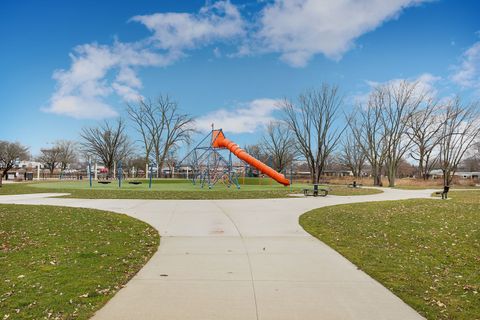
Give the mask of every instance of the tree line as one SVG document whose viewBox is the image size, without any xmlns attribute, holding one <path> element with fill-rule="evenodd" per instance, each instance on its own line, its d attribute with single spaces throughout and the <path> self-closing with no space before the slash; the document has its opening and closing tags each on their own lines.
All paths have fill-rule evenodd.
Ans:
<svg viewBox="0 0 480 320">
<path fill-rule="evenodd" d="M 318 183 L 330 162 L 337 161 L 350 170 L 355 177 L 360 177 L 368 164 L 374 185 L 382 185 L 381 175 L 387 175 L 389 186 L 394 186 L 399 166 L 408 158 L 417 163 L 419 177 L 427 180 L 433 168 L 442 169 L 445 185 L 451 185 L 454 174 L 469 151 L 478 148 L 474 156 L 480 158 L 480 107 L 478 101 L 466 102 L 459 97 L 438 100 L 433 92 L 421 86 L 418 82 L 400 81 L 376 86 L 364 101 L 358 102 L 350 113 L 345 112 L 345 99 L 337 85 L 324 84 L 317 89 L 307 90 L 295 99 L 283 99 L 279 104 L 281 117 L 267 125 L 259 143 L 245 147 L 246 151 L 280 172 L 285 172 L 295 161 L 305 163 L 312 183 Z M 173 168 L 178 150 L 184 145 L 190 143 L 196 130 L 194 117 L 181 111 L 177 102 L 167 95 L 160 95 L 156 100 L 140 99 L 136 104 L 127 104 L 126 113 L 133 128 L 137 131 L 139 139 L 132 142 L 127 133 L 127 122 L 121 118 L 81 129 L 79 142 L 62 140 L 56 141 L 51 148 L 42 148 L 36 159 L 52 172 L 57 168 L 66 170 L 68 165 L 78 160 L 81 153 L 85 159 L 102 162 L 112 173 L 115 164 L 120 160 L 141 165 L 155 164 L 157 176 L 164 166 Z M 14 142 L 0 141 L 0 169 L 4 175 L 15 165 L 15 161 L 28 156 L 28 148 Z M 136 142 L 141 144 L 141 155 L 133 159 L 138 154 L 135 146 Z"/>
<path fill-rule="evenodd" d="M 451 185 L 455 172 L 470 150 L 474 154 L 470 158 L 480 162 L 480 102 L 465 102 L 459 96 L 439 101 L 431 90 L 426 89 L 417 82 L 400 81 L 376 86 L 364 101 L 358 103 L 350 113 L 343 112 L 345 102 L 337 86 L 325 84 L 318 89 L 309 90 L 299 96 L 295 101 L 284 99 L 280 106 L 283 116 L 280 122 L 270 124 L 261 143 L 247 147 L 264 159 L 273 154 L 273 167 L 279 171 L 284 171 L 295 158 L 306 162 L 312 183 L 318 183 L 330 161 L 336 160 L 351 171 L 355 177 L 360 177 L 367 164 L 370 168 L 370 174 L 376 187 L 382 185 L 381 177 L 385 173 L 390 187 L 394 187 L 398 169 L 407 157 L 418 163 L 418 176 L 427 180 L 433 168 L 442 169 L 444 185 Z"/>
</svg>

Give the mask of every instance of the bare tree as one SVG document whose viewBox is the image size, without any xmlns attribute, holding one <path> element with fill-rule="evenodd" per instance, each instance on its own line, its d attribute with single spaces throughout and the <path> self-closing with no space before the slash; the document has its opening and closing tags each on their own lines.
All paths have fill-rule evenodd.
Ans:
<svg viewBox="0 0 480 320">
<path fill-rule="evenodd" d="M 480 160 L 478 156 L 477 156 L 474 155 L 467 158 L 462 161 L 461 166 L 463 168 L 467 171 L 473 172 L 476 171 L 480 171 Z"/>
<path fill-rule="evenodd" d="M 163 125 L 162 130 L 157 131 L 157 133 L 153 138 L 157 160 L 160 170 L 163 166 L 166 158 L 169 154 L 170 150 L 177 148 L 182 143 L 191 143 L 191 135 L 195 132 L 194 125 L 194 118 L 186 114 L 180 113 L 177 103 L 173 101 L 167 96 L 161 96 L 156 100 Z M 159 147 L 158 142 L 160 142 L 161 149 Z"/>
<path fill-rule="evenodd" d="M 382 186 L 381 175 L 383 167 L 385 163 L 386 155 L 387 151 L 381 118 L 382 114 L 382 109 L 377 100 L 381 98 L 377 95 L 370 95 L 369 99 L 366 106 L 359 105 L 353 113 L 348 118 L 348 124 L 357 145 L 360 146 L 371 167 L 371 174 L 373 178 L 373 182 L 375 186 Z"/>
<path fill-rule="evenodd" d="M 342 141 L 341 149 L 339 155 L 339 159 L 340 163 L 352 171 L 354 177 L 358 178 L 361 177 L 362 171 L 364 167 L 366 160 L 366 155 L 364 151 L 355 138 L 351 135 L 347 135 Z"/>
<path fill-rule="evenodd" d="M 43 148 L 40 150 L 40 154 L 37 159 L 38 161 L 42 163 L 49 169 L 50 173 L 52 175 L 55 169 L 60 163 L 61 153 L 61 149 L 56 146 L 51 147 L 53 148 Z"/>
<path fill-rule="evenodd" d="M 153 146 L 153 137 L 156 129 L 155 128 L 156 117 L 155 116 L 155 108 L 151 102 L 140 99 L 137 105 L 127 104 L 127 112 L 130 118 L 134 123 L 137 131 L 141 136 L 142 142 L 144 147 L 145 157 L 145 162 L 147 166 L 150 161 L 150 157 Z"/>
<path fill-rule="evenodd" d="M 414 160 L 418 161 L 418 171 L 421 177 L 425 180 L 428 180 L 430 172 L 438 162 L 439 155 L 437 151 L 441 138 L 440 131 L 442 127 L 442 123 L 438 112 L 439 110 L 437 102 L 432 99 L 430 99 L 423 108 L 414 113 L 409 122 L 408 127 L 407 134 L 412 141 L 412 149 L 410 155 Z"/>
<path fill-rule="evenodd" d="M 175 147 L 173 148 L 171 148 L 168 154 L 165 159 L 165 164 L 167 165 L 169 172 L 169 177 L 171 178 L 175 177 L 173 175 L 175 166 L 178 161 L 177 152 L 177 148 Z"/>
<path fill-rule="evenodd" d="M 8 171 L 12 169 L 15 165 L 16 161 L 28 158 L 28 148 L 23 146 L 19 142 L 15 142 L 1 141 L 0 139 L 0 170 L 2 170 L 2 174 L 0 176 L 0 184 L 1 186 L 1 181 L 4 176 L 8 181 L 8 174 L 7 176 Z"/>
<path fill-rule="evenodd" d="M 281 172 L 291 164 L 295 156 L 295 149 L 294 140 L 291 132 L 284 123 L 277 121 L 272 121 L 267 125 L 266 132 L 262 139 L 261 148 L 264 154 L 271 156 L 273 166 L 276 171 Z"/>
<path fill-rule="evenodd" d="M 60 150 L 59 162 L 62 170 L 66 169 L 68 165 L 74 163 L 77 159 L 77 146 L 76 142 L 68 140 L 60 140 L 55 143 L 56 147 Z"/>
<path fill-rule="evenodd" d="M 443 172 L 444 185 L 449 186 L 457 169 L 465 154 L 474 144 L 480 133 L 480 116 L 479 112 L 480 104 L 477 102 L 464 106 L 459 96 L 449 102 L 444 111 L 441 132 L 442 138 L 440 142 L 440 166 Z"/>
<path fill-rule="evenodd" d="M 95 127 L 83 128 L 80 135 L 83 140 L 80 144 L 84 152 L 100 159 L 109 171 L 110 174 L 116 161 L 125 159 L 129 154 L 133 152 L 133 148 L 125 132 L 125 124 L 123 120 L 119 119 L 113 124 L 107 121 L 100 125 Z"/>
<path fill-rule="evenodd" d="M 310 170 L 311 178 L 312 183 L 318 183 L 323 172 L 328 158 L 336 146 L 339 140 L 341 135 L 345 129 L 335 125 L 335 121 L 338 113 L 343 103 L 343 99 L 340 97 L 337 86 L 331 86 L 327 84 L 323 84 L 320 90 L 311 90 L 299 96 L 298 106 L 286 99 L 282 102 L 282 109 L 284 113 L 284 120 L 288 127 L 292 132 L 297 144 L 299 151 L 306 160 Z"/>
<path fill-rule="evenodd" d="M 420 89 L 417 82 L 400 81 L 402 82 L 387 85 L 376 88 L 373 94 L 378 96 L 378 101 L 382 110 L 381 117 L 383 128 L 384 139 L 386 150 L 385 164 L 390 187 L 394 187 L 397 174 L 397 169 L 402 159 L 410 148 L 412 144 L 412 140 L 407 134 L 408 125 L 412 117 L 420 107 L 427 100 L 427 92 Z"/>
<path fill-rule="evenodd" d="M 141 134 L 147 162 L 152 151 L 157 165 L 157 177 L 164 164 L 167 157 L 171 149 L 177 147 L 182 143 L 189 143 L 191 139 L 191 135 L 195 132 L 194 127 L 194 119 L 187 114 L 182 114 L 178 108 L 178 104 L 167 96 L 160 95 L 154 104 L 150 101 L 140 100 L 137 106 L 130 105 L 126 107 L 130 117 L 135 123 L 137 131 Z"/>
</svg>

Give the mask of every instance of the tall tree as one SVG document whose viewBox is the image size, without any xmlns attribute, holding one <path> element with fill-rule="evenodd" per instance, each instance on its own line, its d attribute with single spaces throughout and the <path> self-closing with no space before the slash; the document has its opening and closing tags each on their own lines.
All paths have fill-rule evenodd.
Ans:
<svg viewBox="0 0 480 320">
<path fill-rule="evenodd" d="M 281 104 L 284 115 L 284 120 L 290 130 L 291 130 L 297 144 L 299 151 L 305 159 L 309 167 L 312 183 L 318 183 L 323 172 L 328 158 L 336 146 L 345 128 L 340 127 L 335 124 L 338 113 L 343 105 L 343 100 L 339 93 L 338 87 L 325 84 L 318 90 L 311 90 L 299 96 L 298 105 L 286 99 Z"/>
<path fill-rule="evenodd" d="M 382 186 L 382 182 L 381 178 L 382 174 L 382 169 L 385 163 L 386 155 L 387 151 L 381 118 L 382 112 L 378 99 L 382 98 L 377 95 L 370 95 L 366 106 L 361 105 L 357 106 L 353 113 L 348 118 L 349 127 L 357 145 L 361 148 L 371 168 L 371 173 L 373 180 L 373 184 L 376 186 Z"/>
<path fill-rule="evenodd" d="M 51 175 L 60 163 L 61 151 L 57 146 L 53 146 L 52 148 L 43 148 L 40 150 L 40 154 L 38 157 L 38 161 L 42 163 L 49 169 Z"/>
<path fill-rule="evenodd" d="M 0 176 L 0 183 L 1 185 L 1 180 L 4 176 L 8 181 L 8 174 L 7 176 L 8 171 L 12 169 L 15 165 L 16 161 L 21 160 L 28 158 L 28 148 L 22 145 L 18 142 L 14 142 L 2 141 L 0 139 L 0 170 L 3 172 Z"/>
<path fill-rule="evenodd" d="M 67 169 L 68 165 L 74 163 L 77 159 L 77 143 L 73 141 L 67 140 L 60 140 L 55 143 L 55 145 L 60 151 L 59 160 L 62 171 Z"/>
<path fill-rule="evenodd" d="M 402 82 L 390 84 L 376 88 L 373 94 L 378 96 L 379 107 L 381 108 L 381 119 L 383 128 L 384 140 L 386 147 L 386 151 L 385 164 L 389 183 L 389 187 L 394 187 L 398 167 L 405 155 L 412 145 L 412 140 L 407 134 L 408 125 L 412 117 L 428 97 L 427 92 L 421 89 L 416 82 L 400 81 Z"/>
<path fill-rule="evenodd" d="M 140 99 L 137 105 L 127 104 L 127 112 L 130 118 L 133 122 L 136 130 L 141 136 L 141 140 L 144 148 L 145 162 L 148 167 L 150 162 L 150 158 L 153 146 L 153 137 L 155 130 L 155 119 L 156 121 L 155 112 L 156 114 L 155 108 L 151 102 L 151 101 Z"/>
<path fill-rule="evenodd" d="M 181 113 L 179 109 L 178 104 L 166 95 L 160 95 L 154 103 L 149 100 L 140 100 L 138 105 L 131 105 L 127 106 L 127 111 L 131 119 L 134 121 L 137 131 L 141 134 L 147 162 L 152 151 L 158 168 L 157 177 L 162 168 L 170 151 L 176 148 L 182 143 L 189 143 L 191 139 L 191 135 L 195 132 L 194 127 L 194 119 L 190 115 Z"/>
<path fill-rule="evenodd" d="M 340 163 L 352 171 L 353 176 L 356 178 L 360 178 L 366 161 L 366 154 L 353 135 L 349 134 L 342 140 L 341 149 L 339 155 L 339 159 Z"/>
<path fill-rule="evenodd" d="M 439 109 L 437 102 L 433 99 L 429 99 L 423 108 L 414 113 L 409 122 L 408 127 L 407 134 L 412 141 L 412 149 L 410 155 L 412 158 L 418 162 L 418 168 L 419 176 L 426 180 L 429 178 L 429 174 L 430 172 L 438 162 L 439 153 L 438 152 L 439 143 L 442 139 L 440 132 L 442 125 L 441 119 L 439 113 L 438 115 Z"/>
<path fill-rule="evenodd" d="M 291 164 L 295 156 L 295 146 L 293 137 L 291 132 L 284 123 L 277 121 L 272 121 L 267 125 L 266 132 L 263 137 L 261 145 L 264 154 L 271 156 L 273 166 L 276 171 L 281 172 Z"/>
<path fill-rule="evenodd" d="M 459 165 L 467 151 L 472 147 L 480 135 L 480 104 L 476 102 L 464 105 L 460 98 L 456 97 L 448 103 L 443 114 L 441 133 L 442 138 L 440 142 L 440 166 L 443 172 L 444 185 L 449 186 Z"/>
<path fill-rule="evenodd" d="M 168 96 L 160 96 L 157 101 L 159 112 L 163 125 L 162 129 L 153 137 L 155 148 L 155 153 L 159 154 L 158 163 L 161 170 L 169 153 L 179 147 L 181 143 L 191 143 L 191 135 L 195 132 L 194 125 L 194 118 L 187 114 L 181 113 L 176 102 L 171 100 Z M 161 148 L 158 148 L 158 141 L 163 142 L 161 144 Z"/>
<path fill-rule="evenodd" d="M 119 119 L 113 123 L 106 121 L 104 123 L 94 127 L 83 128 L 80 135 L 83 140 L 81 141 L 80 145 L 84 152 L 92 156 L 99 158 L 108 169 L 111 176 L 115 161 L 126 159 L 125 158 L 133 152 L 133 147 L 125 132 L 125 122 L 121 119 Z"/>
</svg>

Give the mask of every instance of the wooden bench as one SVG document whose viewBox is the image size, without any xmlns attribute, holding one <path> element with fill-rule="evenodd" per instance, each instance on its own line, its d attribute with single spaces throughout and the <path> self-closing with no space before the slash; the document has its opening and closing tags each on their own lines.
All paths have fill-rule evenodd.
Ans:
<svg viewBox="0 0 480 320">
<path fill-rule="evenodd" d="M 435 194 L 440 194 L 442 198 L 442 199 L 446 199 L 448 198 L 449 186 L 444 186 L 443 190 L 441 191 L 435 192 Z"/>
<path fill-rule="evenodd" d="M 313 196 L 315 197 L 320 196 L 324 197 L 327 196 L 330 189 L 320 188 L 317 187 L 319 186 L 315 184 L 313 188 L 314 189 L 307 188 L 303 189 L 304 196 Z M 309 193 L 312 192 L 311 194 Z"/>
</svg>

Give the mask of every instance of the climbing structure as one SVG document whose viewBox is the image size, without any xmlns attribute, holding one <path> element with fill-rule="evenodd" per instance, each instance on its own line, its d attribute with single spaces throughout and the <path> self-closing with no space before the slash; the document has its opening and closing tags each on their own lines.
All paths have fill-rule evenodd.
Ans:
<svg viewBox="0 0 480 320">
<path fill-rule="evenodd" d="M 238 173 L 234 169 L 232 161 L 232 154 L 227 150 L 221 148 L 217 148 L 212 145 L 212 132 L 205 136 L 185 158 L 179 162 L 177 166 L 188 165 L 192 170 L 192 181 L 194 185 L 200 185 L 202 188 L 206 186 L 211 188 L 218 183 L 222 183 L 229 188 L 233 185 L 240 189 L 240 185 L 238 181 Z"/>
<path fill-rule="evenodd" d="M 207 186 L 211 188 L 220 181 L 228 187 L 234 184 L 237 188 L 241 188 L 238 182 L 238 173 L 235 169 L 232 162 L 232 154 L 251 166 L 255 168 L 261 173 L 265 174 L 285 186 L 290 185 L 290 181 L 284 177 L 284 175 L 276 171 L 259 160 L 250 155 L 224 136 L 222 129 L 213 130 L 204 138 L 200 142 L 183 160 L 178 163 L 178 166 L 185 165 L 189 165 L 192 169 L 193 177 L 192 179 L 194 184 L 198 184 L 202 187 Z"/>
</svg>

